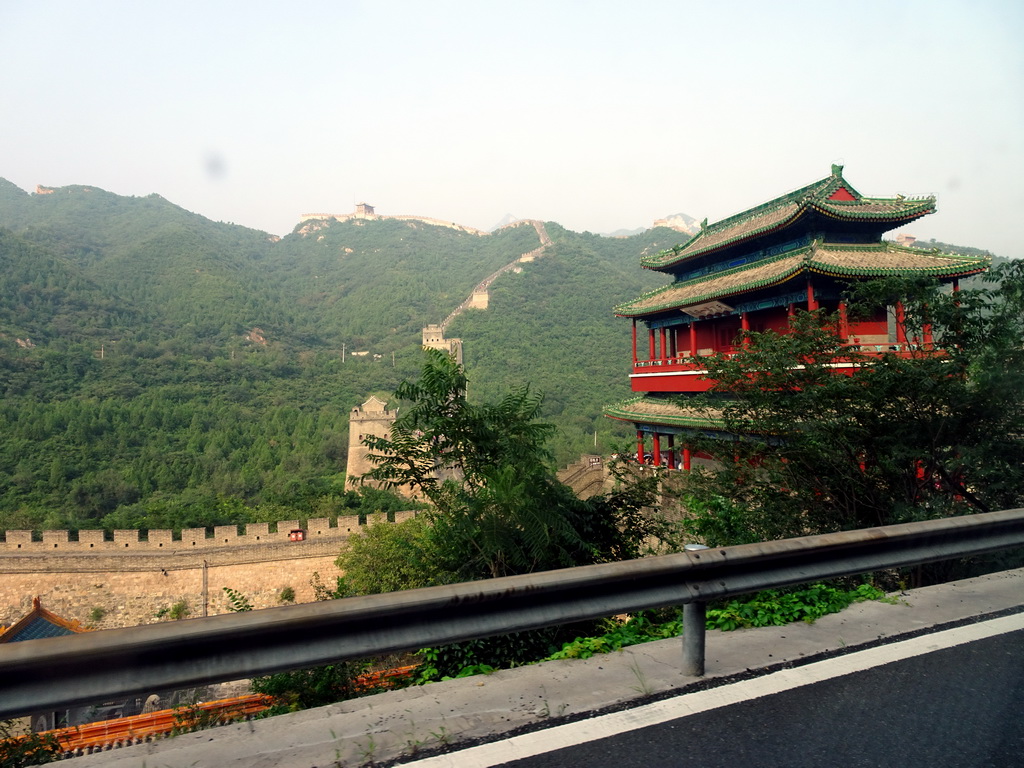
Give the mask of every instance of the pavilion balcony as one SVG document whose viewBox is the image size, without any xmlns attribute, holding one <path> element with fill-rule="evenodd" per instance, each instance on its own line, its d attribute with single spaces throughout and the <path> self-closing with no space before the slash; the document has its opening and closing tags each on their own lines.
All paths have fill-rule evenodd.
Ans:
<svg viewBox="0 0 1024 768">
<path fill-rule="evenodd" d="M 741 347 L 732 346 L 721 349 L 699 349 L 696 358 L 686 351 L 682 356 L 635 361 L 630 376 L 632 392 L 692 393 L 709 391 L 715 382 L 707 376 L 707 364 L 702 358 L 717 356 L 732 357 L 743 352 Z M 850 357 L 839 355 L 832 364 L 837 372 L 849 375 L 872 359 L 877 359 L 887 355 L 896 355 L 903 358 L 945 355 L 945 351 L 929 339 L 926 343 L 910 342 L 893 342 L 865 344 L 856 339 L 842 346 L 850 352 Z"/>
<path fill-rule="evenodd" d="M 634 362 L 633 371 L 630 377 L 633 392 L 706 392 L 714 382 L 705 378 L 707 371 L 706 365 L 700 358 L 720 354 L 734 354 L 731 350 L 726 352 L 709 350 L 700 350 L 696 358 L 687 356 Z"/>
</svg>

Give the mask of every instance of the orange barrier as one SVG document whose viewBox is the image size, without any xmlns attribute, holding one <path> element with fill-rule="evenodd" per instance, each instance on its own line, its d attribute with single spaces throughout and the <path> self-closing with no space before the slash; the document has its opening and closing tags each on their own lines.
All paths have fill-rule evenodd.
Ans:
<svg viewBox="0 0 1024 768">
<path fill-rule="evenodd" d="M 186 731 L 247 718 L 269 709 L 274 703 L 273 697 L 261 694 L 251 694 L 188 706 L 52 730 L 44 733 L 54 736 L 65 753 L 77 753 L 96 751 L 138 743 L 179 731 Z M 366 673 L 354 679 L 354 688 L 359 691 L 395 688 L 408 679 L 417 665 L 408 666 Z"/>
<path fill-rule="evenodd" d="M 65 752 L 72 752 L 100 749 L 137 743 L 178 730 L 188 730 L 198 726 L 209 725 L 247 718 L 268 709 L 274 703 L 271 697 L 259 694 L 249 694 L 195 705 L 85 724 L 80 726 L 68 727 L 47 732 L 56 738 Z"/>
<path fill-rule="evenodd" d="M 366 673 L 355 678 L 353 682 L 355 690 L 364 691 L 376 688 L 382 688 L 389 689 L 397 687 L 403 682 L 407 682 L 418 665 L 408 665 L 401 667 Z"/>
</svg>

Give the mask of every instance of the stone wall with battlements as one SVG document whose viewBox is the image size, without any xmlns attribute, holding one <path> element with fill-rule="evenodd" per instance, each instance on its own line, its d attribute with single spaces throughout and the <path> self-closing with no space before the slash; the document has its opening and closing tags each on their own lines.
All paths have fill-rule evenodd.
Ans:
<svg viewBox="0 0 1024 768">
<path fill-rule="evenodd" d="M 355 212 L 348 214 L 318 213 L 308 213 L 300 215 L 300 223 L 312 220 L 335 220 L 339 222 L 365 220 L 394 220 L 414 223 L 418 222 L 430 225 L 444 227 L 480 236 L 486 236 L 491 233 L 468 226 L 449 221 L 440 220 L 429 217 L 406 215 L 389 216 L 372 213 Z"/>
<path fill-rule="evenodd" d="M 44 606 L 62 616 L 101 628 L 132 626 L 159 621 L 158 614 L 184 601 L 191 617 L 220 614 L 229 611 L 224 586 L 240 591 L 258 609 L 282 604 L 282 595 L 290 588 L 297 603 L 315 600 L 311 579 L 318 573 L 324 585 L 331 588 L 340 572 L 333 563 L 352 533 L 360 529 L 358 516 L 330 519 L 322 518 L 305 520 L 303 541 L 292 541 L 291 532 L 300 528 L 300 521 L 279 521 L 274 532 L 268 523 L 248 524 L 241 535 L 235 526 L 183 530 L 179 538 L 166 530 L 151 530 L 143 537 L 138 530 L 115 531 L 109 540 L 103 531 L 79 531 L 76 541 L 65 531 L 44 531 L 37 537 L 30 531 L 8 531 L 0 546 L 0 625 L 10 625 L 30 610 L 32 598 L 39 595 Z M 413 516 L 415 512 L 399 512 L 394 519 L 399 522 Z"/>
</svg>

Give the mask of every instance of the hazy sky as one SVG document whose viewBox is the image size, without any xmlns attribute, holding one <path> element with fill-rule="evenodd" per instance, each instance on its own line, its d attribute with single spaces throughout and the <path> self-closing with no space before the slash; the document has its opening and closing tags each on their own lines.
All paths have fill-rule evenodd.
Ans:
<svg viewBox="0 0 1024 768">
<path fill-rule="evenodd" d="M 573 230 L 600 232 L 647 226 L 656 218 L 680 212 L 713 221 L 828 175 L 831 162 L 844 163 L 847 180 L 866 195 L 937 194 L 939 212 L 907 228 L 911 234 L 1024 257 L 1024 234 L 1016 192 L 1024 179 L 1024 2 L 1013 0 L 670 2 L 502 2 L 188 2 L 0 0 L 0 176 L 31 192 L 37 185 L 89 184 L 123 195 L 157 194 L 207 217 L 286 234 L 304 212 L 350 212 L 359 200 L 375 205 L 378 213 L 432 216 L 488 230 L 506 214 L 556 221 Z"/>
</svg>

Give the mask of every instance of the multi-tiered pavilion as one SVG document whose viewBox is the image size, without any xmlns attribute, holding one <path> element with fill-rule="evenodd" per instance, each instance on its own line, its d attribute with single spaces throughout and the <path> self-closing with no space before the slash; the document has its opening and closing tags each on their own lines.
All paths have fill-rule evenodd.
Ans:
<svg viewBox="0 0 1024 768">
<path fill-rule="evenodd" d="M 935 211 L 935 197 L 865 198 L 842 177 L 843 166 L 833 165 L 830 176 L 712 225 L 702 222 L 701 231 L 686 243 L 640 260 L 643 267 L 673 275 L 673 282 L 614 308 L 616 315 L 633 319 L 632 391 L 639 394 L 626 402 L 605 408 L 605 416 L 633 423 L 637 431 L 637 461 L 689 470 L 693 460 L 686 436 L 721 430 L 723 425 L 699 410 L 686 407 L 685 398 L 712 388 L 704 357 L 742 353 L 735 343 L 740 330 L 785 332 L 795 311 L 824 308 L 838 314 L 838 332 L 846 345 L 868 355 L 904 354 L 933 345 L 927 328 L 920 338 L 908 338 L 900 303 L 866 318 L 848 319 L 842 291 L 852 282 L 887 276 L 927 276 L 959 288 L 959 279 L 985 270 L 989 260 L 906 247 L 882 240 L 883 234 Z"/>
</svg>

